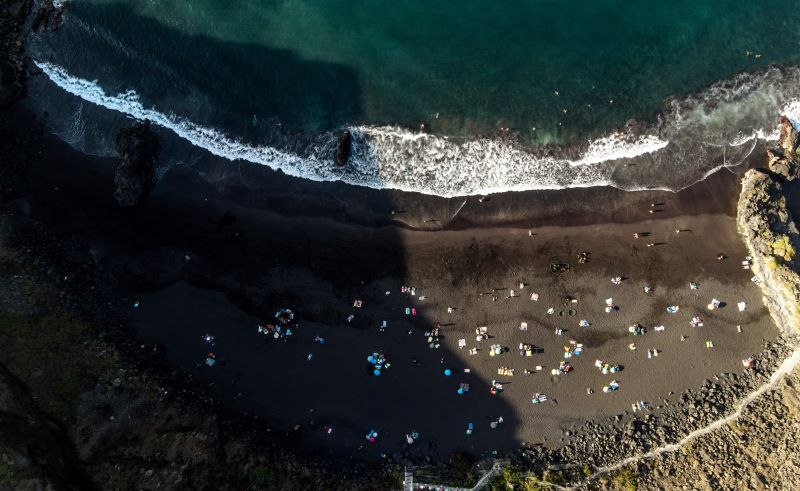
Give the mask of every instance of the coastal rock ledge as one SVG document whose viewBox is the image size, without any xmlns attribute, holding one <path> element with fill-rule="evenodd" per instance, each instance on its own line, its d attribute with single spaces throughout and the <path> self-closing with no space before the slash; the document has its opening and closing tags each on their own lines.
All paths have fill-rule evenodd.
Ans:
<svg viewBox="0 0 800 491">
<path fill-rule="evenodd" d="M 788 119 L 781 118 L 781 136 L 779 148 L 769 150 L 769 169 L 751 169 L 744 175 L 737 210 L 737 228 L 752 258 L 752 270 L 764 295 L 764 301 L 778 327 L 787 334 L 800 334 L 800 258 L 796 255 L 800 242 L 800 235 L 787 203 L 790 187 L 800 185 L 800 155 L 797 150 L 800 143 L 798 131 Z"/>
</svg>

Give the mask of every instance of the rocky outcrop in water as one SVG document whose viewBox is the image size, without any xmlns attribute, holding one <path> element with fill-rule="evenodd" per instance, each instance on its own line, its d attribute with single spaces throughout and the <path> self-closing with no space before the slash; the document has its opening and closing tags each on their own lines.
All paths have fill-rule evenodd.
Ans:
<svg viewBox="0 0 800 491">
<path fill-rule="evenodd" d="M 768 166 L 770 171 L 779 176 L 781 180 L 785 182 L 794 181 L 800 174 L 800 165 L 797 164 L 800 159 L 800 153 L 798 153 L 798 145 L 800 142 L 797 130 L 788 118 L 781 117 L 780 140 L 779 147 L 767 151 L 769 162 Z"/>
<path fill-rule="evenodd" d="M 116 189 L 114 195 L 120 205 L 124 207 L 135 206 L 147 195 L 154 185 L 154 171 L 159 148 L 159 143 L 156 137 L 151 131 L 149 122 L 145 121 L 134 126 L 118 130 L 116 137 L 116 148 L 122 159 L 116 169 L 115 176 Z"/>
<path fill-rule="evenodd" d="M 348 131 L 344 130 L 338 139 L 335 155 L 335 161 L 337 165 L 342 166 L 346 165 L 350 157 L 352 146 L 352 134 Z"/>
<path fill-rule="evenodd" d="M 57 30 L 60 26 L 63 20 L 63 6 L 56 6 L 52 0 L 45 0 L 39 8 L 34 16 L 31 28 L 32 32 L 36 32 L 40 29 L 51 31 Z"/>
<path fill-rule="evenodd" d="M 787 332 L 800 332 L 800 263 L 797 256 L 797 250 L 800 245 L 800 234 L 787 204 L 787 187 L 800 173 L 800 162 L 797 150 L 799 141 L 797 130 L 788 119 L 782 117 L 780 148 L 770 150 L 769 172 L 761 169 L 750 170 L 744 176 L 737 211 L 737 227 L 752 257 L 752 269 L 764 294 L 764 302 L 778 326 Z"/>
</svg>

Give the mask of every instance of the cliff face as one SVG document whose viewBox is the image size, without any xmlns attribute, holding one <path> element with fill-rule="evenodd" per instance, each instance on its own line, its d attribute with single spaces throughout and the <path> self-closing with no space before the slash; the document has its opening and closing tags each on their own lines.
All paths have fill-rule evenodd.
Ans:
<svg viewBox="0 0 800 491">
<path fill-rule="evenodd" d="M 0 450 L 0 486 L 11 485 L 17 489 L 94 489 L 91 481 L 82 473 L 77 454 L 72 447 L 66 431 L 56 421 L 39 409 L 24 385 L 9 372 L 4 365 L 0 364 Z"/>
<path fill-rule="evenodd" d="M 800 246 L 800 235 L 787 203 L 788 189 L 800 174 L 800 161 L 798 133 L 789 120 L 784 117 L 781 121 L 781 136 L 780 147 L 769 151 L 769 170 L 754 169 L 747 172 L 743 178 L 737 213 L 737 226 L 752 258 L 752 269 L 764 294 L 764 301 L 777 325 L 787 333 L 800 333 L 800 260 L 797 256 L 797 251 Z"/>
<path fill-rule="evenodd" d="M 0 5 L 0 54 L 0 109 L 10 106 L 24 95 L 25 69 L 25 57 L 22 40 L 20 36 L 20 30 L 32 5 L 30 1 L 10 0 L 1 0 Z"/>
</svg>

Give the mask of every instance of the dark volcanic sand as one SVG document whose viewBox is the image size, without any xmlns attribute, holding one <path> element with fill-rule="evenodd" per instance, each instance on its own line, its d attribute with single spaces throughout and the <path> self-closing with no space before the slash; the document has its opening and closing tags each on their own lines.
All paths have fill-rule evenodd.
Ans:
<svg viewBox="0 0 800 491">
<path fill-rule="evenodd" d="M 737 242 L 730 216 L 704 216 L 644 224 L 539 229 L 533 239 L 524 231 L 504 229 L 436 233 L 402 232 L 409 269 L 404 283 L 414 285 L 425 301 L 398 293 L 401 282 L 388 277 L 367 284 L 356 298 L 366 299 L 363 309 L 347 309 L 353 299 L 336 295 L 333 287 L 298 269 L 268 275 L 269 281 L 293 285 L 301 300 L 288 305 L 298 310 L 330 303 L 343 312 L 337 324 L 302 322 L 298 333 L 286 342 L 261 337 L 256 331 L 257 318 L 243 314 L 222 295 L 181 282 L 143 296 L 137 316 L 144 341 L 164 343 L 172 360 L 204 380 L 214 380 L 228 397 L 242 391 L 241 405 L 286 425 L 300 424 L 314 436 L 322 435 L 322 424 L 333 424 L 334 434 L 320 439 L 333 446 L 351 448 L 362 444 L 365 432 L 373 427 L 384 435 L 379 449 L 393 451 L 402 443 L 404 433 L 415 429 L 438 444 L 442 456 L 458 447 L 474 451 L 515 449 L 522 441 L 558 443 L 562 427 L 574 421 L 617 414 L 641 399 L 656 405 L 671 392 L 697 386 L 716 373 L 742 370 L 741 359 L 760 350 L 764 338 L 776 335 L 757 288 L 737 264 L 744 252 Z M 574 372 L 553 378 L 548 372 L 563 359 L 562 351 L 570 338 L 585 344 L 584 354 L 571 360 Z M 387 375 L 378 378 L 368 375 L 365 358 L 375 350 L 385 350 L 393 364 Z M 440 350 L 428 349 L 422 330 L 434 322 L 442 322 L 445 339 Z M 205 332 L 216 335 L 215 352 L 227 362 L 211 369 L 202 363 L 208 350 L 200 339 Z M 633 231 L 647 228 L 670 242 L 650 249 L 631 238 Z M 519 281 L 528 283 L 520 298 L 507 299 L 508 290 L 498 292 L 497 302 L 476 293 L 500 287 L 517 289 Z M 593 365 L 595 358 L 624 366 L 622 373 L 604 376 Z M 542 346 L 545 352 L 521 359 L 516 350 L 520 341 Z M 572 271 L 560 276 L 547 272 L 553 259 L 572 262 Z M 493 397 L 488 391 L 490 379 L 509 382 L 504 393 Z M 476 343 L 473 328 L 487 324 L 493 339 Z M 489 358 L 488 345 L 497 342 L 512 349 L 508 354 Z M 532 393 L 541 391 L 559 403 L 531 405 Z M 592 250 L 592 262 L 582 266 L 572 259 L 581 249 Z M 649 329 L 643 337 L 633 337 L 626 328 L 637 321 Z M 615 377 L 623 387 L 616 393 L 603 395 L 601 388 Z M 668 233 L 678 224 L 695 228 L 695 233 L 673 237 Z M 602 311 L 607 297 L 613 297 L 620 310 L 609 315 Z M 696 312 L 704 317 L 705 327 L 693 329 L 688 321 Z M 728 305 L 711 313 L 706 306 L 714 296 Z M 505 423 L 496 430 L 489 430 L 489 416 L 503 416 Z M 516 368 L 514 378 L 496 375 L 500 365 Z M 359 328 L 347 326 L 343 319 L 350 310 L 357 316 Z M 608 278 L 616 273 L 630 278 L 617 287 Z M 470 391 L 461 397 L 456 394 L 459 382 L 470 383 Z M 668 315 L 664 308 L 674 302 L 682 307 L 677 315 Z M 465 435 L 464 428 L 470 420 L 479 427 L 473 436 Z M 405 305 L 418 308 L 416 319 L 402 313 Z M 522 371 L 538 365 L 545 367 L 541 373 L 526 375 Z M 737 258 L 717 262 L 718 250 Z M 563 305 L 566 294 L 578 298 L 578 304 Z M 646 349 L 662 350 L 657 358 L 647 359 Z M 550 305 L 566 314 L 549 316 L 545 312 Z M 746 301 L 749 309 L 740 314 L 734 303 Z M 656 288 L 650 296 L 642 292 L 645 281 Z M 587 330 L 577 326 L 580 318 L 593 323 Z M 482 348 L 477 356 L 467 356 L 468 347 Z M 390 326 L 382 333 L 377 327 L 384 318 Z M 521 320 L 529 323 L 528 333 L 518 330 Z M 700 290 L 689 290 L 690 279 L 700 283 Z M 528 292 L 539 292 L 539 302 L 530 301 Z M 464 351 L 457 347 L 459 337 L 468 340 Z M 327 340 L 324 346 L 313 342 L 318 334 Z M 667 327 L 662 333 L 651 329 L 661 323 Z M 453 369 L 453 377 L 444 377 L 443 368 Z M 554 326 L 567 331 L 560 337 L 555 335 Z M 705 348 L 706 339 L 714 341 L 714 349 Z M 630 341 L 638 345 L 636 352 L 627 349 Z"/>
<path fill-rule="evenodd" d="M 737 191 L 737 176 L 725 170 L 680 193 L 650 192 L 626 193 L 606 188 L 505 194 L 481 205 L 474 197 L 452 218 L 463 201 L 300 181 L 246 165 L 207 160 L 169 172 L 142 208 L 119 211 L 111 196 L 114 161 L 84 157 L 52 140 L 28 174 L 40 191 L 36 206 L 46 207 L 56 232 L 79 233 L 128 295 L 119 306 L 135 318 L 143 343 L 160 343 L 175 366 L 193 373 L 199 382 L 216 384 L 220 400 L 232 407 L 262 415 L 295 439 L 350 455 L 373 428 L 382 435 L 360 455 L 369 458 L 401 449 L 405 434 L 415 428 L 423 439 L 412 451 L 446 457 L 452 450 L 509 450 L 524 442 L 559 445 L 562 428 L 578 421 L 618 414 L 639 399 L 656 406 L 720 372 L 742 371 L 741 360 L 778 334 L 761 302 L 759 291 L 739 264 L 745 254 L 731 215 Z M 258 335 L 255 324 L 283 306 L 295 309 L 301 321 L 297 334 L 284 343 Z M 550 376 L 571 337 L 586 347 L 570 375 Z M 379 378 L 368 375 L 366 356 L 383 349 L 393 362 L 390 371 Z M 429 350 L 422 332 L 436 322 L 442 323 L 445 337 L 441 350 Z M 205 332 L 216 336 L 215 353 L 226 362 L 209 368 L 203 363 L 209 348 L 200 339 Z M 508 290 L 499 290 L 497 303 L 477 294 L 496 288 L 518 289 L 519 282 L 528 283 L 520 298 L 506 299 Z M 595 358 L 625 366 L 616 376 L 604 376 L 593 366 Z M 542 346 L 545 352 L 523 359 L 516 353 L 520 341 Z M 509 353 L 490 359 L 487 347 L 495 341 L 512 349 Z M 493 339 L 476 344 L 473 329 L 486 324 Z M 456 344 L 460 337 L 483 350 L 472 358 Z M 503 393 L 493 397 L 488 390 L 491 379 L 510 382 Z M 560 276 L 548 272 L 551 262 L 569 262 L 571 270 Z M 626 328 L 636 321 L 649 328 L 645 336 L 634 338 Z M 400 295 L 399 286 L 413 285 L 426 300 Z M 620 391 L 604 395 L 600 388 L 614 378 L 620 381 Z M 557 311 L 574 307 L 577 315 L 549 316 L 544 311 L 551 305 Z M 693 329 L 688 321 L 695 312 L 705 317 L 705 327 Z M 531 405 L 533 392 L 547 393 L 551 403 Z M 713 296 L 728 305 L 712 313 L 705 308 Z M 603 313 L 606 297 L 613 297 L 620 312 Z M 499 365 L 517 369 L 513 378 L 497 376 Z M 674 302 L 682 307 L 677 316 L 666 315 L 664 308 Z M 489 428 L 489 415 L 506 420 L 496 431 Z M 455 393 L 459 382 L 469 382 L 471 390 L 461 397 Z M 590 250 L 591 262 L 579 265 L 575 255 Z M 663 212 L 649 214 L 651 202 L 664 203 Z M 647 348 L 663 350 L 656 359 L 647 360 Z M 402 314 L 406 305 L 418 308 L 415 318 Z M 232 177 L 231 168 L 244 169 L 247 179 Z M 463 431 L 470 420 L 478 427 L 470 437 Z M 408 227 L 441 228 L 448 224 L 451 230 L 419 231 Z M 611 285 L 610 276 L 627 277 L 621 286 Z M 579 303 L 562 306 L 565 295 L 575 296 Z M 362 310 L 350 307 L 356 297 L 365 300 Z M 645 281 L 656 289 L 650 296 L 642 293 Z M 537 364 L 545 367 L 541 373 L 523 375 Z M 651 232 L 653 236 L 634 240 L 633 232 Z M 530 323 L 527 334 L 517 330 L 521 320 Z M 593 324 L 586 330 L 577 326 L 584 317 Z M 351 326 L 343 321 L 351 311 L 357 315 Z M 324 347 L 312 341 L 317 334 L 327 339 Z M 746 300 L 748 309 L 740 314 L 735 305 Z M 332 435 L 323 435 L 324 424 L 334 425 Z M 385 333 L 378 330 L 379 320 L 389 321 Z M 532 291 L 540 294 L 538 303 L 527 299 Z M 701 285 L 698 291 L 688 289 L 692 279 Z M 565 328 L 564 336 L 554 335 L 555 326 Z M 652 331 L 658 323 L 667 326 L 664 332 Z M 705 340 L 712 339 L 716 347 L 706 350 Z M 716 254 L 725 253 L 730 259 L 716 261 Z"/>
</svg>

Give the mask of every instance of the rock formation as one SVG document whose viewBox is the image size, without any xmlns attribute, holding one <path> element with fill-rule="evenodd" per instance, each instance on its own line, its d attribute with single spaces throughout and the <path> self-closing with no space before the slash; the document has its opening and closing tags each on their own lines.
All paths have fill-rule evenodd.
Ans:
<svg viewBox="0 0 800 491">
<path fill-rule="evenodd" d="M 28 2 L 22 2 L 18 5 L 10 5 L 6 8 L 0 9 L 0 109 L 7 107 L 24 96 L 25 70 L 25 56 L 20 31 L 30 8 Z"/>
<path fill-rule="evenodd" d="M 149 122 L 145 121 L 128 128 L 119 129 L 116 136 L 116 148 L 122 159 L 116 169 L 115 176 L 116 189 L 114 195 L 120 205 L 125 207 L 137 205 L 154 186 L 154 172 L 159 146 L 158 140 L 151 130 Z"/>
<path fill-rule="evenodd" d="M 780 147 L 769 151 L 769 170 L 753 169 L 744 174 L 737 212 L 737 226 L 752 258 L 752 269 L 764 294 L 764 301 L 777 325 L 788 333 L 800 331 L 800 263 L 796 253 L 800 243 L 800 234 L 787 204 L 787 189 L 800 174 L 800 159 L 798 153 L 798 131 L 787 118 L 782 118 Z"/>
<path fill-rule="evenodd" d="M 31 31 L 36 32 L 40 29 L 54 31 L 59 28 L 63 20 L 63 6 L 56 6 L 52 0 L 45 0 L 39 8 L 34 17 L 31 26 Z"/>
<path fill-rule="evenodd" d="M 770 171 L 782 177 L 784 181 L 794 181 L 800 174 L 800 165 L 797 164 L 800 159 L 800 152 L 798 152 L 798 145 L 800 142 L 798 139 L 798 131 L 788 118 L 782 117 L 780 121 L 780 142 L 778 148 L 768 150 L 769 166 Z"/>
<path fill-rule="evenodd" d="M 342 166 L 346 165 L 350 157 L 352 146 L 352 135 L 349 131 L 345 130 L 340 135 L 338 139 L 335 155 L 335 161 L 337 165 Z"/>
<path fill-rule="evenodd" d="M 89 481 L 83 473 L 76 453 L 64 428 L 56 421 L 39 409 L 24 385 L 9 372 L 4 365 L 0 365 L 0 440 L 2 444 L 0 451 L 0 466 L 3 470 L 2 481 L 7 485 L 12 480 L 19 489 L 92 489 Z"/>
</svg>

